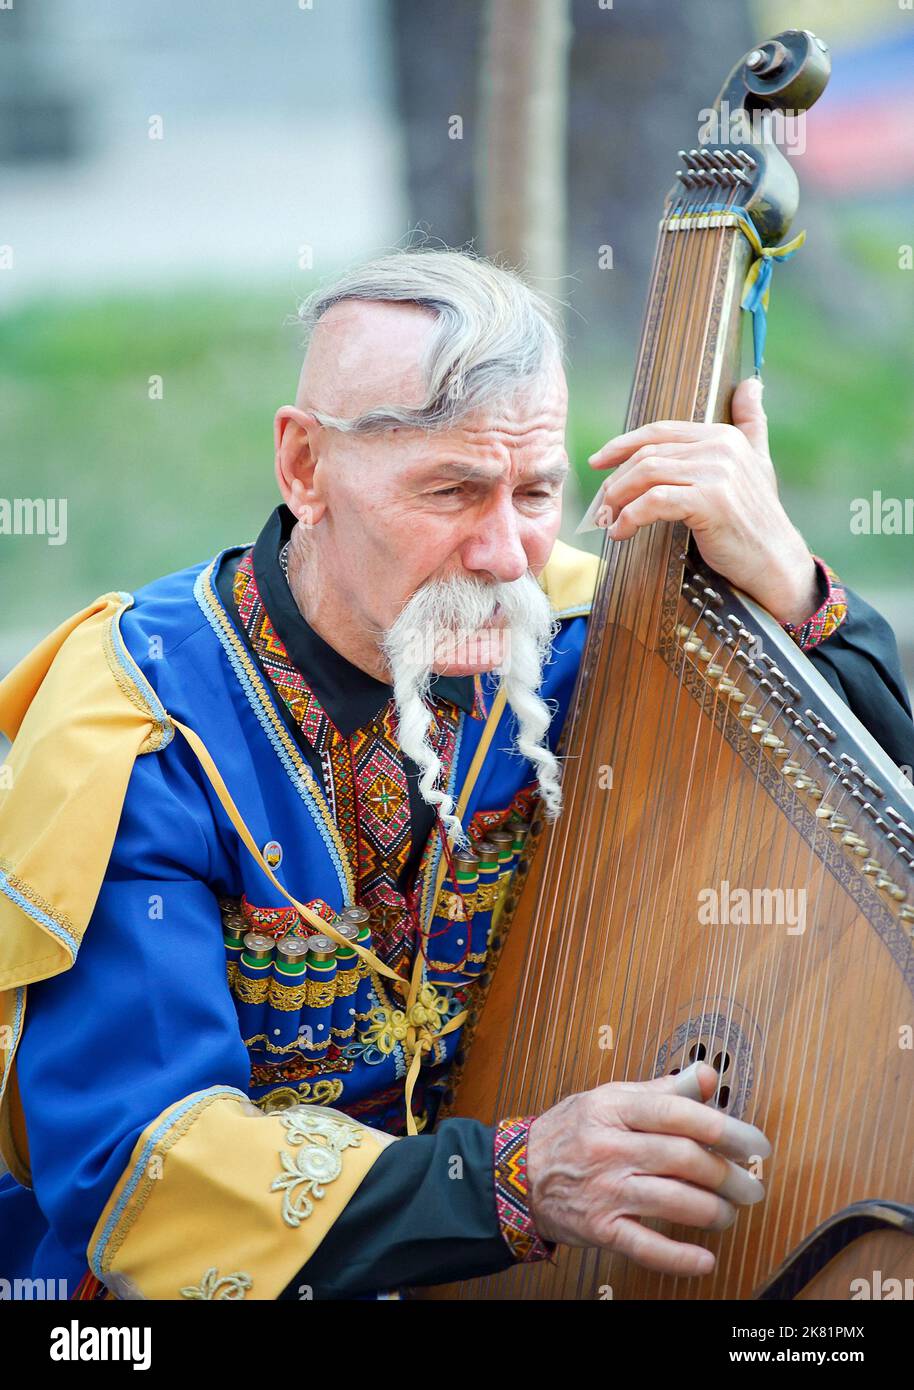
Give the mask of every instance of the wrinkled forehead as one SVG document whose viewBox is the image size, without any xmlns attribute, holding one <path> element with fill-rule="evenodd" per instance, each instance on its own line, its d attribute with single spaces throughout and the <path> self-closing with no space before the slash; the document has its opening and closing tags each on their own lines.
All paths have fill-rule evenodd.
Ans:
<svg viewBox="0 0 914 1390">
<path fill-rule="evenodd" d="M 508 390 L 504 395 L 482 407 L 463 416 L 455 424 L 455 428 L 465 433 L 499 433 L 507 444 L 527 442 L 527 437 L 541 433 L 552 435 L 557 431 L 563 432 L 567 413 L 568 397 L 566 378 L 560 362 L 555 358 L 549 362 L 538 376 Z"/>
</svg>

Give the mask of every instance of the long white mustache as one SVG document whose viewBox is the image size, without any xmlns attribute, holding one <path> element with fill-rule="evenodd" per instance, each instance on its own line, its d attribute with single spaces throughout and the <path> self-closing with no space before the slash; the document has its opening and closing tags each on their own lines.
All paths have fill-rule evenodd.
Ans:
<svg viewBox="0 0 914 1390">
<path fill-rule="evenodd" d="M 424 801 L 438 810 L 452 843 L 468 848 L 469 840 L 454 809 L 455 801 L 438 783 L 444 770 L 428 736 L 434 712 L 427 700 L 435 661 L 444 651 L 479 650 L 479 632 L 493 622 L 499 608 L 506 630 L 504 661 L 495 669 L 509 705 L 517 720 L 516 750 L 534 764 L 547 819 L 553 820 L 561 812 L 562 798 L 558 760 L 544 741 L 553 713 L 538 693 L 544 665 L 559 627 L 547 596 L 530 572 L 514 582 L 487 584 L 461 576 L 432 581 L 414 593 L 382 640 L 382 649 L 391 671 L 401 750 L 420 768 L 419 791 Z"/>
</svg>

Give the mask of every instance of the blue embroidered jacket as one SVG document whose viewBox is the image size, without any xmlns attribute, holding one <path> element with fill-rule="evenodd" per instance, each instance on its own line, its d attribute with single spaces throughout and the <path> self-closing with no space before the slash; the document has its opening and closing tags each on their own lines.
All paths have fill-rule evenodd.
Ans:
<svg viewBox="0 0 914 1390">
<path fill-rule="evenodd" d="M 288 904 L 247 851 L 186 741 L 168 732 L 168 719 L 181 720 L 202 738 L 257 844 L 289 893 L 333 913 L 358 900 L 358 881 L 338 822 L 303 750 L 287 708 L 214 581 L 221 557 L 153 582 L 125 605 L 109 628 L 115 658 L 164 730 L 160 747 L 136 759 L 129 776 L 116 835 L 87 930 L 71 967 L 32 985 L 5 1084 L 13 1077 L 28 1149 L 29 1181 L 9 1173 L 0 1178 L 0 1245 L 4 1276 L 85 1283 L 87 1267 L 102 1280 L 123 1237 L 123 1214 L 141 1177 L 142 1140 L 156 1119 L 196 1108 L 215 1093 L 248 1099 L 266 1115 L 303 1100 L 357 1117 L 368 1126 L 401 1134 L 407 1056 L 394 1028 L 384 1029 L 398 1003 L 379 974 L 355 970 L 352 989 L 304 993 L 297 1008 L 272 1005 L 275 951 L 266 970 L 225 942 L 249 929 L 291 929 Z M 294 1298 L 364 1295 L 403 1284 L 435 1283 L 492 1273 L 530 1252 L 512 1242 L 498 1201 L 492 1152 L 497 1128 L 473 1120 L 443 1120 L 434 1130 L 384 1146 L 301 1269 L 286 1261 L 286 1274 L 266 1296 Z M 809 654 L 822 673 L 897 762 L 914 763 L 914 736 L 892 631 L 853 593 L 847 596 L 847 615 Z M 471 790 L 464 822 L 487 827 L 528 806 L 532 766 L 512 751 L 512 714 L 504 712 Z M 563 727 L 584 643 L 587 597 L 557 608 L 561 625 L 540 693 L 556 706 L 549 741 L 555 747 Z M 457 1013 L 484 961 L 486 938 L 466 940 L 458 920 L 434 938 L 444 1019 Z M 496 679 L 482 677 L 479 708 L 454 708 L 449 788 L 456 797 L 466 778 L 492 709 Z M 459 1038 L 459 1028 L 438 1039 L 423 1066 L 415 1104 L 430 1130 Z M 434 833 L 423 848 L 414 895 L 419 920 L 429 929 L 442 846 Z M 567 594 L 591 589 L 595 571 L 592 558 L 562 546 L 557 568 L 578 571 Z M 236 1154 L 213 1150 L 206 1164 L 215 1192 Z M 176 1287 L 172 1296 L 227 1296 Z M 245 1274 L 221 1270 L 243 1291 Z M 7 875 L 2 890 L 15 902 L 17 889 Z M 447 1180 L 459 1156 L 464 1179 Z M 294 990 L 294 971 L 279 983 Z"/>
</svg>

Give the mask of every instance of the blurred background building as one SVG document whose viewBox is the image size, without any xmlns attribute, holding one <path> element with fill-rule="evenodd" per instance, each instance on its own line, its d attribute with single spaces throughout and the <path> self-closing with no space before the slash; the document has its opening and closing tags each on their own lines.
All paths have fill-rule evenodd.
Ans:
<svg viewBox="0 0 914 1390">
<path fill-rule="evenodd" d="M 781 27 L 811 27 L 832 46 L 833 80 L 807 120 L 806 153 L 797 159 L 807 248 L 775 275 L 766 368 L 772 446 L 789 511 L 812 547 L 893 621 L 914 679 L 911 535 L 853 535 L 849 522 L 853 498 L 914 493 L 914 277 L 909 250 L 914 237 L 914 13 L 888 0 L 614 0 L 489 0 L 455 5 L 441 0 L 143 0 L 16 0 L 0 10 L 0 404 L 3 414 L 3 496 L 68 498 L 67 544 L 49 547 L 42 536 L 0 536 L 0 578 L 22 601 L 8 605 L 0 649 L 1 671 L 55 623 L 109 588 L 127 589 L 255 535 L 276 500 L 272 474 L 272 412 L 293 397 L 302 348 L 295 303 L 317 281 L 351 260 L 418 235 L 518 258 L 534 282 L 566 303 L 572 406 L 569 443 L 580 487 L 568 502 L 568 533 L 596 486 L 585 457 L 621 428 L 658 214 L 683 144 L 695 144 L 699 110 L 711 104 L 730 66 L 753 44 Z M 518 167 L 532 173 L 531 186 L 516 185 L 535 213 L 513 219 L 503 184 Z M 521 91 L 530 118 L 515 129 L 506 116 Z M 534 246 L 516 245 L 533 224 L 546 232 Z M 612 269 L 601 268 L 600 247 L 612 247 Z"/>
</svg>

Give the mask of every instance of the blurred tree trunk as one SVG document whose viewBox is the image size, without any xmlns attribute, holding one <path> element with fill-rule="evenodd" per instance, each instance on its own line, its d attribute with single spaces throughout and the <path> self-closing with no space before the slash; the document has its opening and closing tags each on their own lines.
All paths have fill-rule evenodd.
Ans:
<svg viewBox="0 0 914 1390">
<path fill-rule="evenodd" d="M 532 275 L 569 274 L 559 295 L 573 304 L 568 329 L 582 350 L 574 356 L 577 367 L 585 366 L 592 347 L 603 379 L 614 356 L 625 379 L 635 350 L 662 199 L 674 180 L 678 149 L 697 140 L 699 109 L 711 104 L 732 64 L 763 35 L 753 21 L 750 0 L 639 0 L 604 9 L 596 0 L 569 0 L 573 33 L 568 84 L 567 139 L 564 150 L 529 133 L 544 118 L 538 102 L 551 100 L 537 64 L 558 64 L 565 40 L 545 37 L 554 14 L 567 22 L 568 0 L 508 0 L 455 4 L 448 0 L 390 0 L 399 105 L 404 127 L 411 219 L 453 246 L 477 238 L 482 249 L 525 264 Z M 561 243 L 562 187 L 556 166 L 565 159 L 564 195 L 567 224 L 565 259 L 559 270 L 542 268 L 547 252 L 533 249 L 533 224 L 559 226 L 553 244 Z M 511 134 L 509 122 L 496 117 L 494 101 L 507 101 L 508 89 L 518 89 L 511 103 L 525 102 L 530 124 L 526 136 Z M 538 202 L 520 182 L 529 177 L 553 189 L 551 209 L 540 212 Z M 478 107 L 486 69 L 495 85 L 483 128 Z M 612 269 L 601 269 L 601 250 L 612 247 Z M 450 120 L 460 115 L 462 139 L 451 138 Z M 513 140 L 523 141 L 523 159 L 510 153 Z"/>
<path fill-rule="evenodd" d="M 481 250 L 488 255 L 506 258 L 511 264 L 520 264 L 528 278 L 553 282 L 543 287 L 555 291 L 565 268 L 566 170 L 568 61 L 571 33 L 570 0 L 488 0 L 482 77 L 480 175 Z"/>
<path fill-rule="evenodd" d="M 456 247 L 479 236 L 475 176 L 480 49 L 483 11 L 479 4 L 454 4 L 437 0 L 389 0 L 398 109 L 403 128 L 410 221 L 412 225 Z"/>
<path fill-rule="evenodd" d="M 634 358 L 663 198 L 674 182 L 678 149 L 697 144 L 700 110 L 713 102 L 730 69 L 761 35 L 752 21 L 750 0 L 644 0 L 603 9 L 593 0 L 573 0 L 574 45 L 572 50 L 568 196 L 570 209 L 569 270 L 575 287 L 571 302 L 579 312 L 569 322 L 579 340 L 616 353 L 624 367 Z M 609 259 L 600 249 L 605 246 L 612 249 L 612 268 L 605 268 Z"/>
</svg>

